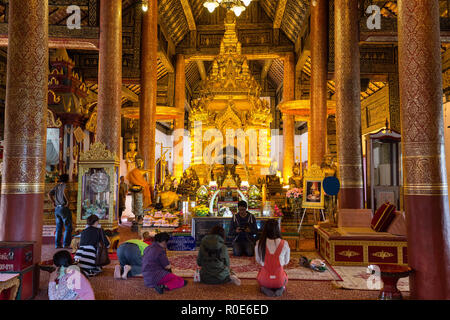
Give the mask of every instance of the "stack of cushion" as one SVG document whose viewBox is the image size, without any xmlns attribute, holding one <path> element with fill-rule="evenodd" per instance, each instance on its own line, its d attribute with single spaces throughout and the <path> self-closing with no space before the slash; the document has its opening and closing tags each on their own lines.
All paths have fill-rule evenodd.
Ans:
<svg viewBox="0 0 450 320">
<path fill-rule="evenodd" d="M 371 222 L 371 228 L 375 231 L 379 232 L 383 232 L 387 231 L 388 228 L 394 219 L 395 217 L 395 213 L 396 207 L 388 202 L 386 202 L 376 211 Z"/>
</svg>

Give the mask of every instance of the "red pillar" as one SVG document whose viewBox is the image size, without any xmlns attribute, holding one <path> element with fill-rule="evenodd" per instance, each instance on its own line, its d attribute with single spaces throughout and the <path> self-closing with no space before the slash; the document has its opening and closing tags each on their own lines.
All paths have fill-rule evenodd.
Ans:
<svg viewBox="0 0 450 320">
<path fill-rule="evenodd" d="M 138 151 L 144 160 L 144 165 L 146 169 L 150 170 L 148 180 L 152 191 L 155 183 L 155 154 L 156 116 L 157 94 L 157 51 L 158 45 L 157 28 L 158 12 L 157 1 L 149 1 L 149 7 L 147 12 L 143 13 L 142 30 L 141 67 L 141 83 L 140 106 L 139 131 L 139 147 Z"/>
<path fill-rule="evenodd" d="M 179 182 L 183 173 L 183 158 L 184 126 L 185 96 L 185 83 L 186 79 L 185 74 L 185 59 L 183 55 L 179 54 L 176 56 L 175 85 L 175 108 L 180 112 L 180 116 L 175 119 L 174 132 L 174 176 Z"/>
<path fill-rule="evenodd" d="M 341 185 L 341 189 L 339 193 L 339 208 L 359 209 L 363 207 L 362 147 L 361 138 L 360 69 L 359 32 L 359 19 L 358 0 L 335 0 L 335 71 L 336 93 L 336 117 L 337 145 L 339 177 Z"/>
<path fill-rule="evenodd" d="M 0 216 L 0 241 L 35 241 L 34 252 L 34 263 L 38 263 L 41 259 L 41 255 L 45 170 L 48 79 L 48 0 L 10 0 L 9 4 L 7 77 L 6 92 L 4 156 L 4 168 L 2 182 Z"/>
<path fill-rule="evenodd" d="M 404 199 L 408 233 L 408 262 L 414 271 L 410 278 L 411 298 L 416 299 L 450 299 L 450 221 L 444 147 L 443 100 L 442 74 L 440 46 L 439 0 L 399 0 L 399 67 L 402 131 L 402 146 L 404 177 Z"/>
<path fill-rule="evenodd" d="M 96 141 L 104 143 L 107 149 L 119 156 L 120 149 L 121 121 L 121 115 L 120 115 L 122 95 L 122 0 L 101 0 L 100 5 L 100 39 L 99 62 L 99 92 L 98 96 Z"/>
<path fill-rule="evenodd" d="M 317 0 L 315 5 L 311 5 L 311 103 L 309 139 L 310 143 L 310 151 L 308 165 L 321 165 L 327 150 L 326 138 L 327 134 L 327 95 L 328 91 L 327 84 L 328 43 L 327 39 L 328 33 L 328 1 L 324 0 Z"/>
</svg>

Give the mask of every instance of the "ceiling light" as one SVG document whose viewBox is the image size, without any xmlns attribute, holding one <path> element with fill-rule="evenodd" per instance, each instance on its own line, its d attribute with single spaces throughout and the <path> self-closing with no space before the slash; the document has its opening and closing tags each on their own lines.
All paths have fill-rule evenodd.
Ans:
<svg viewBox="0 0 450 320">
<path fill-rule="evenodd" d="M 252 0 L 206 0 L 203 5 L 205 7 L 209 10 L 208 11 L 212 13 L 219 5 L 229 10 L 233 11 L 236 16 L 240 16 L 240 15 L 246 8 L 250 4 Z"/>
<path fill-rule="evenodd" d="M 142 10 L 143 12 L 147 12 L 148 10 L 148 2 L 147 0 L 143 0 L 142 3 Z"/>
</svg>

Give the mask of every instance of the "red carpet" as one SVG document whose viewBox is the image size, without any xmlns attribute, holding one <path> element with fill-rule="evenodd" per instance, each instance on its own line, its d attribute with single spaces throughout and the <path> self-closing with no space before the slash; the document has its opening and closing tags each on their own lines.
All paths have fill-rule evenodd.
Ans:
<svg viewBox="0 0 450 320">
<path fill-rule="evenodd" d="M 127 280 L 116 280 L 113 278 L 114 268 L 105 268 L 103 273 L 90 279 L 91 284 L 95 292 L 96 299 L 101 300 L 209 300 L 312 300 L 376 300 L 379 292 L 373 291 L 345 290 L 336 288 L 332 285 L 332 281 L 305 281 L 299 280 L 293 281 L 289 281 L 287 285 L 287 291 L 282 297 L 274 298 L 270 298 L 261 293 L 258 285 L 256 281 L 243 279 L 240 287 L 231 284 L 219 285 L 209 285 L 198 283 L 193 283 L 191 278 L 188 278 L 189 283 L 186 287 L 159 295 L 154 289 L 145 287 L 142 278 L 135 278 Z M 47 295 L 49 274 L 46 272 L 41 272 L 40 283 L 40 291 L 35 300 L 49 300 Z M 133 238 L 137 238 L 137 234 L 131 232 L 129 226 L 120 226 L 119 229 L 122 242 Z M 51 259 L 55 251 L 53 245 L 44 245 L 42 249 L 42 260 L 46 260 Z M 409 295 L 405 293 L 403 299 L 408 299 Z M 312 247 L 309 242 L 308 247 Z"/>
</svg>

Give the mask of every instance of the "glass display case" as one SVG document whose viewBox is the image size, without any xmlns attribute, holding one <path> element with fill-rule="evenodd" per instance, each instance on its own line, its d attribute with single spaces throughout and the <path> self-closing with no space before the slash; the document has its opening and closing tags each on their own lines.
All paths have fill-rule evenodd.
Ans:
<svg viewBox="0 0 450 320">
<path fill-rule="evenodd" d="M 402 210 L 401 194 L 402 178 L 401 153 L 401 135 L 394 131 L 384 129 L 376 133 L 370 134 L 367 143 L 367 174 L 368 206 L 376 211 L 383 203 L 388 201 L 396 206 L 397 210 Z"/>
<path fill-rule="evenodd" d="M 78 192 L 76 230 L 80 230 L 85 228 L 87 219 L 90 215 L 94 214 L 98 216 L 102 227 L 106 230 L 113 230 L 118 228 L 118 197 L 119 175 L 119 159 L 109 151 L 100 143 L 94 143 L 88 152 L 80 154 L 79 169 Z"/>
</svg>

